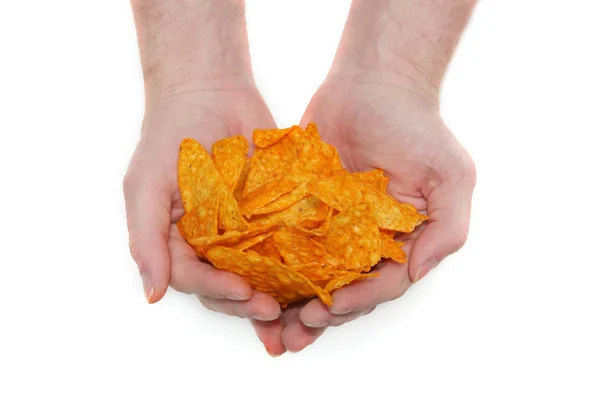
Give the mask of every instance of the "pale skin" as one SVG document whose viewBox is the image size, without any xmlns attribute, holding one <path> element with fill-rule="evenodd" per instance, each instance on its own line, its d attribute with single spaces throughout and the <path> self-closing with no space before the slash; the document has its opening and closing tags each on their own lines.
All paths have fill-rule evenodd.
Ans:
<svg viewBox="0 0 600 400">
<path fill-rule="evenodd" d="M 169 286 L 186 293 L 196 294 L 204 305 L 211 310 L 251 319 L 256 332 L 270 354 L 279 355 L 286 351 L 299 351 L 315 341 L 328 326 L 337 326 L 369 313 L 379 304 L 399 297 L 445 258 L 463 246 L 468 233 L 472 193 L 475 183 L 475 170 L 472 160 L 442 121 L 438 106 L 439 88 L 449 61 L 476 2 L 471 0 L 354 0 L 335 60 L 327 77 L 309 104 L 301 123 L 316 122 L 324 139 L 336 145 L 347 168 L 354 171 L 382 168 L 390 177 L 389 193 L 400 201 L 411 203 L 430 217 L 430 221 L 405 238 L 409 264 L 385 262 L 378 267 L 380 277 L 353 284 L 334 293 L 332 306 L 328 308 L 317 299 L 281 310 L 276 301 L 265 294 L 253 291 L 243 279 L 200 262 L 173 225 L 183 213 L 176 177 L 178 146 L 183 137 L 194 137 L 207 148 L 220 138 L 241 133 L 249 139 L 255 127 L 275 127 L 274 122 L 253 81 L 241 0 L 199 0 L 183 2 L 166 2 L 158 0 L 132 0 L 146 87 L 146 110 L 140 142 L 133 156 L 124 184 L 132 254 L 140 270 L 147 299 L 152 303 L 161 299 Z"/>
</svg>

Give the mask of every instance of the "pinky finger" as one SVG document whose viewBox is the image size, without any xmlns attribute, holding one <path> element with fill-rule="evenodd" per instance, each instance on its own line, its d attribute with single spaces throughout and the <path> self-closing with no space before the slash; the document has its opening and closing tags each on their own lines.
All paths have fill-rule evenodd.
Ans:
<svg viewBox="0 0 600 400">
<path fill-rule="evenodd" d="M 282 342 L 282 334 L 284 327 L 279 319 L 274 321 L 266 321 L 250 320 L 258 337 L 263 344 L 268 354 L 273 357 L 277 357 L 285 353 L 286 349 Z"/>
<path fill-rule="evenodd" d="M 298 314 L 290 323 L 288 323 L 282 333 L 282 342 L 286 349 L 291 352 L 299 352 L 316 341 L 325 331 L 326 327 L 318 328 L 311 328 L 306 326 L 300 319 Z"/>
</svg>

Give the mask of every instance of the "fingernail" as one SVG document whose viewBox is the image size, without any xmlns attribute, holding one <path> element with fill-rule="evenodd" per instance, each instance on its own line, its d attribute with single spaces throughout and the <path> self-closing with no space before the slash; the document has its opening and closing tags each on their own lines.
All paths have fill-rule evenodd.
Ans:
<svg viewBox="0 0 600 400">
<path fill-rule="evenodd" d="M 418 269 L 415 277 L 414 282 L 418 282 L 421 279 L 429 272 L 439 264 L 438 260 L 432 259 L 422 265 Z"/>
<path fill-rule="evenodd" d="M 276 358 L 280 356 L 281 356 L 281 354 L 277 354 L 273 353 L 265 346 L 265 349 L 270 356 L 274 358 Z"/>
<path fill-rule="evenodd" d="M 252 314 L 250 318 L 261 321 L 271 321 L 275 320 L 280 316 L 276 316 L 266 317 L 260 314 Z"/>
<path fill-rule="evenodd" d="M 304 323 L 305 326 L 312 328 L 321 328 L 327 326 L 328 326 L 328 322 L 322 321 L 323 322 L 308 323 Z"/>
<path fill-rule="evenodd" d="M 225 298 L 230 300 L 241 301 L 250 299 L 251 296 L 238 294 L 239 293 L 229 293 L 224 296 Z"/>
<path fill-rule="evenodd" d="M 143 289 L 148 303 L 152 303 L 152 297 L 154 293 L 154 288 L 151 277 L 150 276 L 148 272 L 143 272 L 142 271 L 141 276 L 143 283 Z"/>
<path fill-rule="evenodd" d="M 361 311 L 359 310 L 345 309 L 341 309 L 333 308 L 329 310 L 331 314 L 338 315 L 342 315 L 350 313 L 354 311 Z"/>
</svg>

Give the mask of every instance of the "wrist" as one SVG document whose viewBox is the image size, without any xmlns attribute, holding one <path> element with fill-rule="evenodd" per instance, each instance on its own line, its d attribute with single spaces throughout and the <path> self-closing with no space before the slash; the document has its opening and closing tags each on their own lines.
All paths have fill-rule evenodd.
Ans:
<svg viewBox="0 0 600 400">
<path fill-rule="evenodd" d="M 427 75 L 423 72 L 421 67 L 417 65 L 410 59 L 395 55 L 390 55 L 376 60 L 362 58 L 356 51 L 349 54 L 337 54 L 327 77 L 327 81 L 341 81 L 363 85 L 381 85 L 405 89 L 416 93 L 426 98 L 432 103 L 437 106 L 439 102 L 440 85 L 431 81 Z"/>
<path fill-rule="evenodd" d="M 380 84 L 392 86 L 397 86 L 419 92 L 437 103 L 439 92 L 439 82 L 432 80 L 429 71 L 409 52 L 405 43 L 407 32 L 403 32 L 403 27 L 400 21 L 395 17 L 396 9 L 403 0 L 354 0 L 351 7 L 345 29 L 328 78 L 347 80 L 357 83 L 366 84 Z"/>
<path fill-rule="evenodd" d="M 165 2 L 161 0 L 132 0 L 132 4 L 137 30 L 147 103 L 152 103 L 164 98 L 191 91 L 218 90 L 252 86 L 253 82 L 245 21 L 243 0 L 192 0 L 184 2 Z"/>
<path fill-rule="evenodd" d="M 444 74 L 454 49 L 467 22 L 476 0 L 430 0 L 425 2 L 421 0 L 353 0 L 346 26 L 330 74 L 331 78 L 349 79 L 363 83 L 399 86 L 418 92 L 437 103 L 439 91 Z"/>
</svg>

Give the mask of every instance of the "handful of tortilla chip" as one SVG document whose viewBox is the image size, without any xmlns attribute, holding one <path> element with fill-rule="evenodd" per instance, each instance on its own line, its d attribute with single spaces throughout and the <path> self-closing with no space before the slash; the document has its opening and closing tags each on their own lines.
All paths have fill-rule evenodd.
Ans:
<svg viewBox="0 0 600 400">
<path fill-rule="evenodd" d="M 383 258 L 390 258 L 401 263 L 407 262 L 402 243 L 394 240 L 395 232 L 410 232 L 427 218 L 410 205 L 400 203 L 386 193 L 388 179 L 381 170 L 352 173 L 345 170 L 335 147 L 322 141 L 315 125 L 311 123 L 303 130 L 298 125 L 285 129 L 254 130 L 254 155 L 248 159 L 248 143 L 243 136 L 230 137 L 213 143 L 211 156 L 195 139 L 186 139 L 181 143 L 178 167 L 178 181 L 185 213 L 177 225 L 181 233 L 200 258 L 208 260 L 214 267 L 241 275 L 254 289 L 271 295 L 284 307 L 296 301 L 317 296 L 327 305 L 332 305 L 331 292 L 355 281 L 378 275 L 369 272 Z"/>
</svg>

